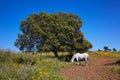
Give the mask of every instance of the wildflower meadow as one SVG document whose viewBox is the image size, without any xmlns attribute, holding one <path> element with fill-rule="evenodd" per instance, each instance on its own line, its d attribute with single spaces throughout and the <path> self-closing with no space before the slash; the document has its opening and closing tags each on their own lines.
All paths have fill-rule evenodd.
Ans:
<svg viewBox="0 0 120 80">
<path fill-rule="evenodd" d="M 8 50 L 2 50 L 1 48 L 0 53 L 0 79 L 3 80 L 62 80 L 64 79 L 60 76 L 59 75 L 58 71 L 59 69 L 68 65 L 67 63 L 60 61 L 59 60 L 55 58 L 51 58 L 52 55 L 47 56 L 47 54 L 43 53 L 45 54 L 36 54 L 34 55 L 30 54 L 18 53 L 12 52 Z"/>
</svg>

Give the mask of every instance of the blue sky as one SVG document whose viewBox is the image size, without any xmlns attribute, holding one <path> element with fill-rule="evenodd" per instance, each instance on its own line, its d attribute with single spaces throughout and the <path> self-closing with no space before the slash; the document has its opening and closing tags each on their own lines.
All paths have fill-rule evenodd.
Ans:
<svg viewBox="0 0 120 80">
<path fill-rule="evenodd" d="M 14 43 L 17 38 L 17 34 L 22 32 L 19 30 L 20 22 L 21 21 L 26 19 L 28 15 L 35 13 L 39 13 L 43 11 L 47 13 L 53 13 L 60 12 L 73 13 L 77 15 L 82 18 L 83 24 L 81 30 L 84 34 L 85 38 L 92 43 L 93 47 L 91 50 L 94 50 L 103 49 L 103 46 L 107 46 L 112 49 L 113 48 L 117 48 L 115 49 L 120 50 L 120 27 L 120 0 L 0 0 L 0 48 L 5 49 L 10 49 L 15 51 L 19 51 L 18 50 L 14 45 Z"/>
</svg>

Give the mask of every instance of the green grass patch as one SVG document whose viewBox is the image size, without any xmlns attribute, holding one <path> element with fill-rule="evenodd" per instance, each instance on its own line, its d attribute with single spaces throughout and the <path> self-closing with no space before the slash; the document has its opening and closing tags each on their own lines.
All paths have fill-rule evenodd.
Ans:
<svg viewBox="0 0 120 80">
<path fill-rule="evenodd" d="M 4 50 L 0 50 L 0 79 L 3 80 L 63 80 L 63 79 L 59 74 L 59 72 L 58 72 L 60 68 L 70 65 L 68 62 L 61 61 L 56 58 L 52 57 L 54 56 L 48 53 L 34 54 L 35 55 L 30 54 L 16 53 L 9 51 Z"/>
<path fill-rule="evenodd" d="M 120 66 L 118 65 L 113 65 L 115 66 L 111 66 L 110 71 L 120 74 Z"/>
</svg>

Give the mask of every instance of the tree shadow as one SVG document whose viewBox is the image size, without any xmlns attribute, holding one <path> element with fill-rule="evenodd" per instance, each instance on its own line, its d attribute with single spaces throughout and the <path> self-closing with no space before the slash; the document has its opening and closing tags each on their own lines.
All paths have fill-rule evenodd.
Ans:
<svg viewBox="0 0 120 80">
<path fill-rule="evenodd" d="M 68 55 L 63 55 L 59 56 L 58 60 L 59 59 L 61 61 L 70 62 L 73 55 L 71 54 L 66 54 Z"/>
<path fill-rule="evenodd" d="M 65 55 L 58 56 L 60 57 L 58 58 L 60 61 L 71 62 L 71 60 L 73 56 L 73 54 L 69 54 Z M 74 61 L 77 62 L 76 58 L 75 57 Z M 80 61 L 86 61 L 84 59 Z"/>
<path fill-rule="evenodd" d="M 120 60 L 117 61 L 112 63 L 106 64 L 104 65 L 107 66 L 116 65 L 120 65 Z"/>
</svg>

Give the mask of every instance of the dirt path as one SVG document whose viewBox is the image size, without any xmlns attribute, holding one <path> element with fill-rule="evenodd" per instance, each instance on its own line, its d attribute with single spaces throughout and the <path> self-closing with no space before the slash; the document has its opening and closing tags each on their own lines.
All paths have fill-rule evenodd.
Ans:
<svg viewBox="0 0 120 80">
<path fill-rule="evenodd" d="M 110 64 L 114 63 L 116 60 L 117 59 L 104 57 L 96 54 L 93 54 L 89 55 L 95 58 L 89 60 L 89 65 L 85 67 L 86 66 L 81 66 L 75 65 L 64 68 L 63 67 L 60 71 L 60 75 L 66 80 L 120 80 L 120 78 L 118 74 L 114 73 L 109 70 L 110 68 Z"/>
</svg>

